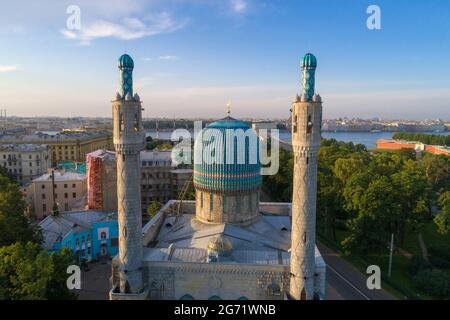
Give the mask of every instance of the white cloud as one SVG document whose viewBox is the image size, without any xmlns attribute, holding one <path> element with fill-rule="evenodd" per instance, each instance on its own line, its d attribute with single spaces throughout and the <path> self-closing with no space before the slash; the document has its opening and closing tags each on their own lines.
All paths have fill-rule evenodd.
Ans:
<svg viewBox="0 0 450 320">
<path fill-rule="evenodd" d="M 178 60 L 179 58 L 177 56 L 173 55 L 165 55 L 163 56 L 159 56 L 159 58 L 157 59 L 162 60 Z"/>
<path fill-rule="evenodd" d="M 135 18 L 124 18 L 121 23 L 113 22 L 100 19 L 87 24 L 83 24 L 79 30 L 74 30 L 62 29 L 60 32 L 65 38 L 73 40 L 79 40 L 81 44 L 90 44 L 93 40 L 101 38 L 115 38 L 123 40 L 132 40 L 164 33 L 172 32 L 181 28 L 186 24 L 183 22 L 175 21 L 168 13 L 163 12 L 158 14 L 148 16 L 143 19 Z"/>
<path fill-rule="evenodd" d="M 0 73 L 14 71 L 18 68 L 17 67 L 12 65 L 0 65 Z"/>
<path fill-rule="evenodd" d="M 247 7 L 247 2 L 244 0 L 231 0 L 231 6 L 233 10 L 234 11 L 238 13 L 242 13 L 246 11 Z"/>
</svg>

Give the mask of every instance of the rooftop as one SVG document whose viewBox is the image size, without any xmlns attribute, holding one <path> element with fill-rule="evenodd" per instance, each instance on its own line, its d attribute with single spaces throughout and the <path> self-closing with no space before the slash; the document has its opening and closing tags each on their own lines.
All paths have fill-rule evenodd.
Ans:
<svg viewBox="0 0 450 320">
<path fill-rule="evenodd" d="M 94 138 L 110 136 L 113 135 L 109 132 L 105 131 L 66 131 L 53 135 L 40 132 L 32 134 L 18 135 L 6 135 L 0 136 L 0 141 L 14 141 L 19 142 L 26 141 L 24 142 L 42 141 L 46 141 L 53 142 L 57 141 L 90 139 Z"/>
<path fill-rule="evenodd" d="M 60 215 L 55 216 L 51 215 L 42 220 L 39 224 L 43 231 L 44 241 L 44 248 L 48 249 L 52 249 L 55 242 L 59 242 L 71 232 L 79 232 L 90 228 L 95 223 L 102 221 L 106 221 L 115 219 L 115 215 L 102 212 L 88 210 L 86 211 L 73 211 L 61 213 Z"/>
<path fill-rule="evenodd" d="M 6 151 L 27 152 L 39 152 L 48 150 L 48 145 L 25 144 L 0 144 L 0 151 Z"/>
<path fill-rule="evenodd" d="M 55 177 L 55 181 L 71 181 L 82 180 L 86 179 L 86 175 L 84 174 L 77 173 L 73 172 L 57 171 L 56 170 L 54 171 Z M 52 180 L 51 173 L 47 173 L 33 180 L 33 182 L 37 182 L 50 181 Z"/>
<path fill-rule="evenodd" d="M 172 151 L 141 151 L 140 156 L 140 160 L 143 161 L 159 161 L 157 160 L 164 161 L 171 161 L 171 159 Z"/>
<path fill-rule="evenodd" d="M 233 264 L 270 265 L 289 266 L 290 253 L 291 229 L 290 217 L 286 215 L 266 213 L 261 213 L 259 220 L 251 225 L 243 227 L 225 223 L 221 224 L 206 224 L 195 219 L 195 214 L 183 214 L 177 222 L 175 222 L 175 215 L 168 213 L 162 221 L 160 229 L 154 240 L 144 249 L 144 261 L 167 261 L 201 263 L 207 263 L 208 245 L 219 237 L 225 238 L 231 242 L 232 249 L 229 256 L 219 258 L 219 263 Z M 325 264 L 316 248 L 316 265 Z M 147 225 L 144 229 L 144 233 L 150 229 Z M 163 214 L 163 210 L 159 212 Z"/>
</svg>

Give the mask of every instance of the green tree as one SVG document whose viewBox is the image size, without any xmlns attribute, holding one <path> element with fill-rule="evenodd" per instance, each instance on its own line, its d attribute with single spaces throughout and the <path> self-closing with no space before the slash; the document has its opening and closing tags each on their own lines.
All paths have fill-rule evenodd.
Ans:
<svg viewBox="0 0 450 320">
<path fill-rule="evenodd" d="M 161 208 L 163 206 L 157 201 L 152 201 L 151 205 L 147 208 L 147 212 L 149 216 L 150 219 L 152 219 Z"/>
<path fill-rule="evenodd" d="M 435 190 L 439 190 L 439 188 L 445 187 L 445 183 L 446 185 L 450 179 L 450 162 L 448 158 L 442 155 L 435 155 L 427 153 L 421 158 L 421 163 L 424 169 L 425 174 L 429 182 Z"/>
<path fill-rule="evenodd" d="M 449 233 L 450 231 L 450 191 L 448 191 L 444 193 L 439 197 L 439 204 L 441 208 L 442 211 L 435 216 L 434 221 L 434 222 L 437 226 L 438 233 L 445 235 Z"/>
<path fill-rule="evenodd" d="M 0 176 L 0 246 L 4 246 L 12 244 L 19 241 L 24 243 L 30 241 L 38 243 L 42 242 L 42 236 L 40 230 L 37 226 L 32 225 L 24 215 L 26 205 L 21 191 L 16 183 L 12 182 L 9 178 Z"/>
<path fill-rule="evenodd" d="M 66 284 L 67 276 L 66 270 L 68 266 L 74 263 L 73 258 L 73 253 L 69 250 L 63 250 L 59 253 L 50 253 L 46 250 L 40 249 L 38 244 L 29 242 L 25 244 L 18 242 L 14 244 L 0 248 L 0 299 L 5 300 L 17 300 L 30 299 L 34 300 L 59 299 L 74 299 L 75 295 L 69 291 Z"/>
</svg>

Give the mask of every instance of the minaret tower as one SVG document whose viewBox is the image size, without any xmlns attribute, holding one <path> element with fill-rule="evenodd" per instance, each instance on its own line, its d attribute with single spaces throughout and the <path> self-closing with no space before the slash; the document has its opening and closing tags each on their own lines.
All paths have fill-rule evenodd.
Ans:
<svg viewBox="0 0 450 320">
<path fill-rule="evenodd" d="M 142 266 L 143 245 L 142 240 L 142 220 L 140 182 L 140 151 L 144 149 L 145 137 L 142 125 L 142 108 L 139 96 L 133 93 L 132 73 L 134 66 L 134 62 L 128 54 L 124 54 L 119 58 L 118 65 L 120 72 L 120 90 L 112 102 L 113 114 L 113 139 L 116 151 L 117 165 L 117 184 L 118 212 L 120 275 L 120 292 L 136 294 L 141 293 L 143 289 Z"/>
<path fill-rule="evenodd" d="M 300 300 L 309 300 L 314 299 L 315 248 L 316 210 L 317 188 L 317 158 L 320 144 L 322 113 L 322 104 L 320 96 L 314 94 L 315 72 L 317 61 L 313 54 L 309 53 L 304 56 L 302 64 L 302 93 L 299 98 L 298 94 L 292 106 L 292 143 L 294 155 L 294 165 L 292 211 L 291 253 L 290 262 L 290 298 Z"/>
</svg>

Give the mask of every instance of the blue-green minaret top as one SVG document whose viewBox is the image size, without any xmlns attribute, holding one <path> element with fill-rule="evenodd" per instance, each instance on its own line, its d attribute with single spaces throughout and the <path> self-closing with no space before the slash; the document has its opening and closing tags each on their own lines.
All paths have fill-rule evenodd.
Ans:
<svg viewBox="0 0 450 320">
<path fill-rule="evenodd" d="M 317 66 L 317 60 L 315 56 L 311 53 L 307 53 L 304 57 L 302 63 L 302 71 L 303 75 L 302 82 L 302 95 L 307 101 L 311 101 L 314 95 L 315 79 L 315 70 Z"/>
<path fill-rule="evenodd" d="M 124 54 L 119 58 L 118 62 L 118 66 L 120 71 L 120 93 L 122 97 L 126 97 L 129 93 L 132 97 L 133 93 L 133 87 L 132 72 L 134 67 L 134 63 L 132 58 L 128 54 Z"/>
</svg>

